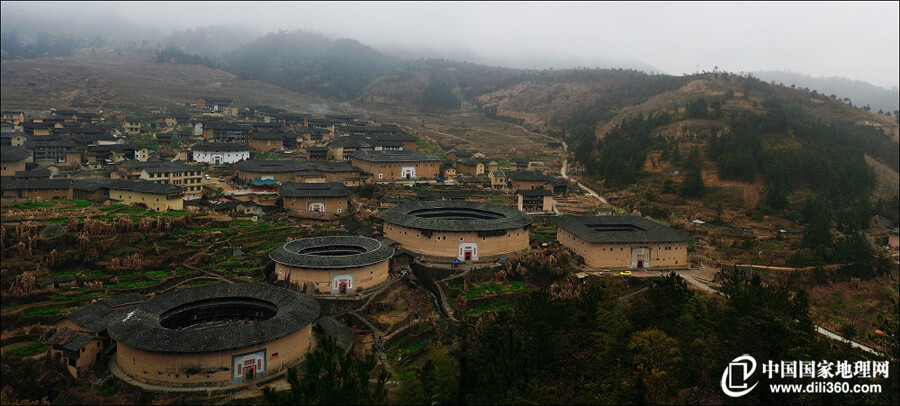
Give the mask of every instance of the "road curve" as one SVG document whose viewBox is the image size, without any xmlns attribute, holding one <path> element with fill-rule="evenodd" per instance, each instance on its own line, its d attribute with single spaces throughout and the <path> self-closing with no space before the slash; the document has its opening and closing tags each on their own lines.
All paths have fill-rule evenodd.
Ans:
<svg viewBox="0 0 900 406">
<path fill-rule="evenodd" d="M 830 331 L 818 326 L 815 326 L 816 332 L 830 339 L 841 342 L 850 344 L 854 348 L 858 348 L 864 351 L 872 354 L 881 356 L 881 353 L 863 344 L 850 340 L 848 340 Z M 678 272 L 679 276 L 685 279 L 685 281 L 699 288 L 704 291 L 721 294 L 719 291 L 683 272 Z"/>
</svg>

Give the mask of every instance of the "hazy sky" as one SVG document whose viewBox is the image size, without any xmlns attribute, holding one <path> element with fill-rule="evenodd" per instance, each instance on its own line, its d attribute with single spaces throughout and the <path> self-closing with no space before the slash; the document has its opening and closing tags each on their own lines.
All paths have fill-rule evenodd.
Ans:
<svg viewBox="0 0 900 406">
<path fill-rule="evenodd" d="M 693 73 L 696 69 L 711 70 L 716 66 L 727 71 L 789 70 L 815 76 L 838 76 L 865 81 L 888 88 L 898 86 L 900 75 L 900 2 L 828 2 L 728 3 L 612 2 L 589 3 L 499 2 L 425 2 L 302 2 L 211 2 L 27 3 L 3 1 L 2 20 L 4 31 L 25 16 L 39 16 L 46 22 L 63 15 L 60 26 L 84 24 L 93 27 L 131 27 L 133 31 L 149 36 L 153 31 L 141 28 L 143 22 L 158 29 L 158 35 L 181 29 L 220 24 L 240 24 L 264 31 L 303 29 L 337 37 L 353 38 L 381 50 L 407 49 L 435 56 L 508 66 L 544 68 L 627 64 L 654 68 L 669 74 Z"/>
</svg>

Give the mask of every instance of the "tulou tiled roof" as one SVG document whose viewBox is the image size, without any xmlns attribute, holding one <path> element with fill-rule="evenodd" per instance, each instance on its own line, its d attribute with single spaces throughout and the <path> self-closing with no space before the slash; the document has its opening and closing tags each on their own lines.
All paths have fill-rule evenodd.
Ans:
<svg viewBox="0 0 900 406">
<path fill-rule="evenodd" d="M 118 179 L 116 180 L 110 180 L 106 183 L 106 187 L 113 189 L 127 190 L 144 193 L 157 194 L 171 194 L 184 192 L 182 188 L 176 185 L 155 183 L 151 181 L 125 180 Z"/>
<path fill-rule="evenodd" d="M 298 183 L 289 181 L 281 184 L 278 191 L 280 196 L 285 197 L 346 197 L 350 195 L 349 191 L 344 184 L 339 182 L 323 183 Z"/>
<path fill-rule="evenodd" d="M 283 160 L 269 160 L 251 159 L 235 164 L 235 169 L 246 172 L 265 173 L 274 173 L 295 172 L 310 169 L 309 165 L 297 161 Z"/>
<path fill-rule="evenodd" d="M 132 311 L 118 314 L 116 318 L 109 326 L 109 335 L 120 344 L 148 351 L 175 353 L 198 353 L 215 352 L 246 347 L 263 343 L 283 337 L 307 326 L 318 319 L 321 311 L 319 303 L 309 296 L 285 289 L 265 284 L 245 283 L 207 285 L 171 291 L 160 295 L 135 307 Z M 251 302 L 274 306 L 275 314 L 271 318 L 254 323 L 237 322 L 179 329 L 164 328 L 161 323 L 167 316 L 168 312 L 203 307 L 211 302 L 229 303 L 235 305 Z"/>
<path fill-rule="evenodd" d="M 442 160 L 436 155 L 423 153 L 418 151 L 406 150 L 387 151 L 383 150 L 379 151 L 373 151 L 365 150 L 353 153 L 353 158 L 371 162 L 417 162 L 432 161 L 439 162 Z"/>
<path fill-rule="evenodd" d="M 559 227 L 588 242 L 595 243 L 637 243 L 678 242 L 690 240 L 689 238 L 669 227 L 637 216 L 562 216 L 556 220 Z"/>
<path fill-rule="evenodd" d="M 360 267 L 382 262 L 393 256 L 394 250 L 376 239 L 354 236 L 329 236 L 323 237 L 304 238 L 292 241 L 272 251 L 268 256 L 274 261 L 281 264 L 299 268 L 328 269 Z"/>
<path fill-rule="evenodd" d="M 192 145 L 191 149 L 195 151 L 224 152 L 232 152 L 249 151 L 250 149 L 249 144 L 237 143 L 213 142 L 203 142 Z"/>
<path fill-rule="evenodd" d="M 495 231 L 513 229 L 527 226 L 531 224 L 532 220 L 527 214 L 520 212 L 512 207 L 477 202 L 461 201 L 416 201 L 400 204 L 383 212 L 379 215 L 384 221 L 406 227 L 426 230 L 439 231 L 466 232 Z"/>
</svg>

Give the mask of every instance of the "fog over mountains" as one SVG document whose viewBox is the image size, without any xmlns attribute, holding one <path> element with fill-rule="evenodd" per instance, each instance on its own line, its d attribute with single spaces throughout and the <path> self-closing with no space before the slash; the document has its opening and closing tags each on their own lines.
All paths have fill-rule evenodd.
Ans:
<svg viewBox="0 0 900 406">
<path fill-rule="evenodd" d="M 212 58 L 273 32 L 303 30 L 318 33 L 331 40 L 350 38 L 381 52 L 403 59 L 435 58 L 522 69 L 631 68 L 651 73 L 679 75 L 701 71 L 758 72 L 762 79 L 796 85 L 851 99 L 857 105 L 892 111 L 897 108 L 897 91 L 886 89 L 897 86 L 900 66 L 900 21 L 897 3 L 782 3 L 478 3 L 298 3 L 288 2 L 247 4 L 231 3 L 224 7 L 210 7 L 209 3 L 182 2 L 176 3 L 33 3 L 4 1 L 1 16 L 3 34 L 23 42 L 43 40 L 69 36 L 90 46 L 117 41 L 149 41 L 162 47 L 173 44 Z M 205 47 L 193 47 L 191 36 L 199 33 L 209 38 Z M 772 73 L 777 69 L 810 75 L 806 80 Z M 5 59 L 20 57 L 6 43 L 2 54 Z M 815 82 L 814 77 L 839 78 Z"/>
<path fill-rule="evenodd" d="M 797 72 L 775 71 L 759 71 L 752 74 L 757 77 L 768 82 L 773 81 L 777 84 L 782 84 L 789 87 L 795 85 L 800 88 L 808 88 L 827 95 L 833 94 L 841 98 L 849 98 L 852 104 L 860 107 L 869 105 L 872 111 L 879 111 L 892 112 L 900 109 L 900 90 L 896 87 L 889 89 L 873 85 L 867 82 L 838 77 L 814 77 Z"/>
</svg>

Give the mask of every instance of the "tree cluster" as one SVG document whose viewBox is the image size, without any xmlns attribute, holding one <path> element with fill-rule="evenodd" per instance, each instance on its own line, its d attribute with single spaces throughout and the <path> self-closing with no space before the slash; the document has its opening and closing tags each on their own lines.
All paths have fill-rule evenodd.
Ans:
<svg viewBox="0 0 900 406">
<path fill-rule="evenodd" d="M 624 303 L 605 288 L 591 288 L 578 298 L 563 300 L 550 298 L 545 291 L 536 292 L 520 301 L 515 311 L 484 320 L 466 330 L 460 354 L 461 384 L 457 401 L 472 404 L 520 403 L 577 404 L 624 404 L 721 403 L 725 401 L 718 382 L 728 363 L 740 354 L 750 354 L 761 363 L 767 360 L 860 359 L 859 355 L 844 347 L 832 348 L 817 335 L 811 320 L 805 291 L 794 292 L 785 285 L 769 286 L 740 273 L 728 277 L 723 286 L 724 302 L 692 292 L 680 277 L 673 274 L 655 281 L 646 296 Z M 810 403 L 896 403 L 898 382 L 879 379 L 885 387 L 884 393 L 867 395 L 799 394 L 772 394 L 765 390 L 757 390 L 741 399 L 750 403 L 781 404 Z M 768 387 L 768 379 L 763 375 L 759 387 Z"/>
</svg>

